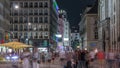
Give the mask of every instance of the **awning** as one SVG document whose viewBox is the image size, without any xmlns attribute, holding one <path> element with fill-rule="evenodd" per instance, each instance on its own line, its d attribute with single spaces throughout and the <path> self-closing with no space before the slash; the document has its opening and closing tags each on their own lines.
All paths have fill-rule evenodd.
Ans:
<svg viewBox="0 0 120 68">
<path fill-rule="evenodd" d="M 28 47 L 32 47 L 33 46 L 29 45 L 19 42 L 7 42 L 9 43 L 0 44 L 0 46 L 3 46 L 15 49 L 24 48 Z"/>
</svg>

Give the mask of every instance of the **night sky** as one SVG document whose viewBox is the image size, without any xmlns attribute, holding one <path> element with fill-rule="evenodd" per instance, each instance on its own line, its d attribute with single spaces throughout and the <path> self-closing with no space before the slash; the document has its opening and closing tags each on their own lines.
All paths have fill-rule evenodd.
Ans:
<svg viewBox="0 0 120 68">
<path fill-rule="evenodd" d="M 73 26 L 77 26 L 80 20 L 80 13 L 82 13 L 83 9 L 84 11 L 85 6 L 90 5 L 94 3 L 94 0 L 57 0 L 58 5 L 60 9 L 66 10 L 68 16 L 68 20 L 70 23 L 71 28 Z"/>
</svg>

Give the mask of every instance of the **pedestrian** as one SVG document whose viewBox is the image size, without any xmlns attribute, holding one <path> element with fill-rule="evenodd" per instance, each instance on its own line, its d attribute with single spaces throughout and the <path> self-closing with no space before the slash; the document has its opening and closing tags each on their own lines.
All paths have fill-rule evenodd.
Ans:
<svg viewBox="0 0 120 68">
<path fill-rule="evenodd" d="M 72 68 L 72 61 L 71 63 L 72 57 L 72 52 L 67 52 L 66 55 L 66 59 L 67 63 L 66 68 Z"/>
<path fill-rule="evenodd" d="M 103 51 L 98 51 L 97 56 L 96 54 L 97 58 L 98 62 L 99 62 L 100 68 L 105 68 L 104 65 L 105 67 L 104 63 L 105 65 L 105 55 Z"/>
<path fill-rule="evenodd" d="M 40 60 L 40 54 L 37 48 L 34 48 L 33 57 L 33 68 L 39 68 Z"/>
<path fill-rule="evenodd" d="M 89 65 L 91 67 L 93 67 L 93 63 L 95 59 L 95 56 L 96 54 L 94 50 L 93 50 L 91 51 L 90 52 L 88 58 L 89 62 L 90 60 Z"/>
<path fill-rule="evenodd" d="M 60 51 L 59 55 L 60 59 L 60 62 L 63 67 L 65 63 L 64 63 L 66 56 L 65 55 L 65 51 Z"/>
<path fill-rule="evenodd" d="M 85 68 L 86 66 L 86 54 L 84 49 L 81 53 L 81 54 L 80 58 L 81 57 L 80 61 L 80 65 L 81 67 L 79 68 Z"/>
<path fill-rule="evenodd" d="M 113 51 L 111 50 L 110 49 L 107 55 L 107 61 L 109 68 L 114 68 L 115 55 Z"/>
<path fill-rule="evenodd" d="M 73 68 L 77 68 L 78 62 L 78 53 L 76 49 L 73 54 L 73 59 L 72 64 L 73 62 Z"/>
<path fill-rule="evenodd" d="M 45 63 L 45 53 L 43 52 L 42 51 L 41 56 L 42 63 Z"/>
<path fill-rule="evenodd" d="M 25 49 L 22 55 L 23 63 L 23 68 L 30 68 L 30 62 L 29 62 L 31 54 L 29 50 L 30 49 Z"/>
</svg>

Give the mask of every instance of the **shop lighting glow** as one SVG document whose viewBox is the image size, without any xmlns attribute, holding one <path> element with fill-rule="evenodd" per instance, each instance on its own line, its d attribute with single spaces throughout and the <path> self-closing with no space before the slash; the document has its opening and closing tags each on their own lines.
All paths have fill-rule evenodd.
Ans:
<svg viewBox="0 0 120 68">
<path fill-rule="evenodd" d="M 18 59 L 18 56 L 13 56 L 10 58 L 14 59 Z"/>
<path fill-rule="evenodd" d="M 8 60 L 10 60 L 10 57 L 8 56 L 5 58 Z"/>
</svg>

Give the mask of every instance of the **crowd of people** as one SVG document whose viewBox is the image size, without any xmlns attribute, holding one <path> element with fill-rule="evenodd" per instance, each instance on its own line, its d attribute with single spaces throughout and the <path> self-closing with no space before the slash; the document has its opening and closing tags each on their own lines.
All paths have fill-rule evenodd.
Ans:
<svg viewBox="0 0 120 68">
<path fill-rule="evenodd" d="M 95 49 L 89 51 L 85 50 L 75 49 L 77 50 L 69 51 L 65 51 L 64 53 L 64 51 L 60 53 L 60 57 L 61 63 L 65 64 L 64 65 L 64 68 L 97 68 L 95 67 L 104 68 L 120 68 L 120 54 L 118 53 L 116 53 L 111 50 L 109 50 L 109 51 L 105 53 L 104 51 Z"/>
<path fill-rule="evenodd" d="M 75 50 L 65 50 L 57 52 L 53 51 L 49 51 L 46 53 L 43 52 L 41 53 L 40 54 L 37 48 L 35 49 L 34 50 L 32 54 L 31 54 L 27 48 L 23 53 L 22 55 L 21 53 L 21 58 L 23 61 L 23 68 L 41 68 L 38 66 L 42 63 L 54 63 L 57 57 L 57 61 L 59 58 L 59 65 L 63 66 L 63 68 L 94 68 L 94 66 L 95 64 L 93 63 L 97 62 L 98 65 L 99 63 L 99 67 L 102 68 L 120 68 L 120 57 L 119 53 L 116 53 L 116 54 L 112 51 L 111 50 L 107 53 L 103 52 L 104 51 L 96 50 L 94 49 L 90 51 L 77 49 Z M 104 67 L 107 65 L 108 65 L 108 67 Z"/>
</svg>

